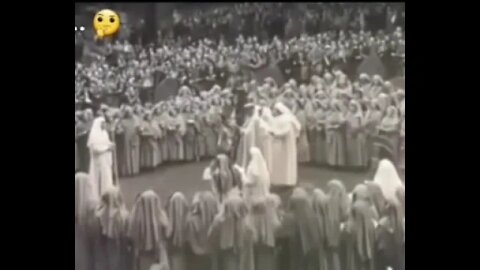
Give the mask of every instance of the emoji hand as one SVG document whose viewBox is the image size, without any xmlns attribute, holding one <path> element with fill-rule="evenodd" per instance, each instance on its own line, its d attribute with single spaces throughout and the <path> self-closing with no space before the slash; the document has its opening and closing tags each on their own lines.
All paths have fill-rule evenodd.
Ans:
<svg viewBox="0 0 480 270">
<path fill-rule="evenodd" d="M 104 39 L 102 38 L 106 35 L 104 35 L 104 31 L 100 29 L 98 29 L 96 33 L 96 39 Z"/>
</svg>

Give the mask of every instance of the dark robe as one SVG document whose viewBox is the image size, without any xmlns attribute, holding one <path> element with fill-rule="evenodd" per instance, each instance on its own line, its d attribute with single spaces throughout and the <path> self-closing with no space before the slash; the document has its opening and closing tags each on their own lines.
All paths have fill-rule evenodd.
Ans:
<svg viewBox="0 0 480 270">
<path fill-rule="evenodd" d="M 132 176 L 138 174 L 140 170 L 140 145 L 139 124 L 133 116 L 129 118 L 125 118 L 121 120 L 120 124 L 123 135 L 123 153 L 119 153 L 119 157 L 120 173 L 123 176 Z"/>
<path fill-rule="evenodd" d="M 140 127 L 141 134 L 140 153 L 140 162 L 141 168 L 146 169 L 153 169 L 158 162 L 158 157 L 157 152 L 159 152 L 157 141 L 157 135 L 152 126 L 151 121 L 143 121 Z"/>
<path fill-rule="evenodd" d="M 89 270 L 93 269 L 93 245 L 92 240 L 89 236 L 88 231 L 80 227 L 76 222 L 75 227 L 75 270 Z"/>
<path fill-rule="evenodd" d="M 347 166 L 354 168 L 365 168 L 368 164 L 367 151 L 366 136 L 363 130 L 362 121 L 361 116 L 351 115 L 347 117 L 346 134 L 347 161 Z"/>
<path fill-rule="evenodd" d="M 197 147 L 198 129 L 197 124 L 193 118 L 193 115 L 185 115 L 186 128 L 186 132 L 183 138 L 185 153 L 185 160 L 188 161 L 194 161 L 199 159 L 199 153 L 197 152 L 198 148 Z"/>
<path fill-rule="evenodd" d="M 327 152 L 326 135 L 326 131 L 324 122 L 317 122 L 313 130 L 312 148 L 313 150 L 312 158 L 314 163 L 318 165 L 325 165 L 327 161 Z M 318 121 L 325 121 L 325 116 L 323 112 L 318 112 L 320 113 L 316 113 L 316 118 L 317 116 Z"/>
<path fill-rule="evenodd" d="M 334 112 L 336 116 L 332 114 L 328 120 L 326 135 L 327 137 L 327 164 L 334 167 L 344 167 L 346 164 L 346 146 L 344 124 L 342 120 L 343 117 L 340 112 Z"/>
<path fill-rule="evenodd" d="M 86 172 L 90 171 L 89 170 L 90 156 L 89 150 L 87 146 L 87 143 L 89 131 L 85 125 L 79 125 L 77 129 L 77 140 L 76 138 L 79 163 L 79 171 Z"/>
</svg>

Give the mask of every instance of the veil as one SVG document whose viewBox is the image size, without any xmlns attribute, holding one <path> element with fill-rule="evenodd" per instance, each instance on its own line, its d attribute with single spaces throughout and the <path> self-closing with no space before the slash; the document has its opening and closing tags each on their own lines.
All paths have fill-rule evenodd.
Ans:
<svg viewBox="0 0 480 270">
<path fill-rule="evenodd" d="M 94 120 L 94 121 L 88 137 L 87 145 L 91 150 L 102 151 L 106 151 L 111 145 L 112 144 L 109 138 L 108 133 L 108 132 L 101 127 L 105 120 L 103 117 L 99 117 Z"/>
<path fill-rule="evenodd" d="M 260 150 L 255 147 L 250 148 L 251 160 L 247 168 L 247 181 L 250 182 L 255 181 L 259 181 L 264 189 L 264 195 L 268 195 L 270 188 L 270 174 L 267 165 L 263 156 Z"/>
<path fill-rule="evenodd" d="M 388 199 L 399 202 L 398 201 L 396 194 L 398 188 L 404 187 L 404 185 L 399 177 L 395 167 L 392 162 L 386 159 L 380 160 L 380 162 L 374 178 L 374 182 L 380 186 L 383 193 L 386 199 Z"/>
</svg>

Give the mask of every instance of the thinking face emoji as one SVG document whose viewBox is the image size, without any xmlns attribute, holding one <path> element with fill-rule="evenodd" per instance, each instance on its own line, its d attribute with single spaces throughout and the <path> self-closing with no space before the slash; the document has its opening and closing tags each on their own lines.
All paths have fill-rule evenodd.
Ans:
<svg viewBox="0 0 480 270">
<path fill-rule="evenodd" d="M 119 32 L 120 28 L 120 18 L 117 13 L 108 9 L 104 9 L 106 10 L 102 10 L 95 15 L 93 23 L 96 31 L 96 36 L 101 39 L 113 36 Z"/>
</svg>

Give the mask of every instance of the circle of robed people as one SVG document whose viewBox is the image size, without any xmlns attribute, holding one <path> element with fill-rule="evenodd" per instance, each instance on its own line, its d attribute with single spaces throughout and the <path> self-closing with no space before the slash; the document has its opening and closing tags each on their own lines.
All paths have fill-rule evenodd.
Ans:
<svg viewBox="0 0 480 270">
<path fill-rule="evenodd" d="M 253 80 L 243 84 L 243 89 L 248 97 L 245 112 L 247 120 L 240 126 L 235 122 L 236 116 L 239 112 L 237 99 L 231 88 L 227 87 L 223 89 L 217 85 L 196 95 L 186 86 L 181 87 L 176 97 L 158 103 L 114 108 L 103 106 L 96 114 L 106 120 L 110 139 L 115 145 L 114 154 L 114 173 L 118 177 L 138 175 L 141 169 L 149 170 L 169 162 L 192 162 L 207 158 L 214 158 L 216 154 L 241 147 L 237 139 L 252 131 L 252 119 L 270 123 L 273 117 L 270 112 L 274 111 L 275 104 L 282 103 L 295 115 L 301 127 L 297 142 L 297 159 L 299 163 L 312 163 L 316 165 L 345 169 L 365 169 L 378 162 L 379 156 L 378 138 L 382 138 L 381 143 L 387 144 L 395 164 L 404 170 L 405 136 L 405 91 L 378 76 L 371 77 L 363 73 L 352 83 L 340 70 L 333 74 L 327 73 L 322 77 L 312 76 L 308 83 L 299 84 L 292 79 L 280 86 L 272 78 L 266 78 L 261 84 Z M 76 111 L 76 171 L 89 172 L 89 151 L 86 143 L 95 116 L 91 108 L 83 111 Z M 238 164 L 245 166 L 247 150 L 238 149 L 230 157 L 235 159 Z M 268 162 L 269 155 L 260 147 Z"/>
<path fill-rule="evenodd" d="M 108 189 L 99 197 L 92 187 L 92 182 L 85 173 L 77 173 L 75 177 L 75 197 L 76 269 L 109 269 L 113 270 L 130 269 L 146 270 L 151 269 L 167 269 L 180 270 L 187 269 L 258 270 L 349 269 L 404 269 L 405 227 L 405 188 L 397 173 L 395 166 L 387 159 L 380 162 L 373 180 L 358 184 L 349 194 L 341 181 L 333 179 L 323 188 L 309 185 L 295 187 L 286 200 L 282 200 L 278 195 L 270 192 L 270 175 L 264 159 L 259 149 L 252 147 L 250 151 L 250 160 L 246 168 L 239 168 L 224 154 L 219 154 L 209 166 L 213 190 L 196 192 L 190 202 L 181 192 L 176 192 L 164 199 L 151 189 L 138 194 L 132 208 L 128 209 L 123 200 L 121 191 L 117 188 Z"/>
</svg>

